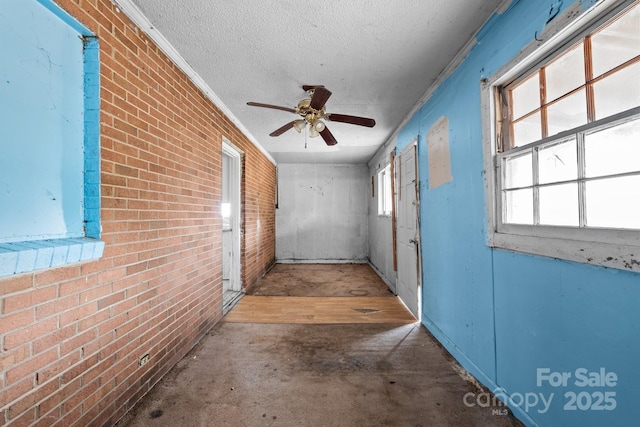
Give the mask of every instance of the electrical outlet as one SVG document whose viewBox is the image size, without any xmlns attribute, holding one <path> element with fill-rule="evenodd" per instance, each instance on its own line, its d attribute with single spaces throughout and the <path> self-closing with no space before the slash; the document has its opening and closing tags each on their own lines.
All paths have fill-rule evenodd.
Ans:
<svg viewBox="0 0 640 427">
<path fill-rule="evenodd" d="M 139 366 L 143 366 L 144 365 L 149 361 L 150 357 L 150 355 L 148 354 L 143 355 L 145 356 L 140 357 L 139 362 Z"/>
</svg>

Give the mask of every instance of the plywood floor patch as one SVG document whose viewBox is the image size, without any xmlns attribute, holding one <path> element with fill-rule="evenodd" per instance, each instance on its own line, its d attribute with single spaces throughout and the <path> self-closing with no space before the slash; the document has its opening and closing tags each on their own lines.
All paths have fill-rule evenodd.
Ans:
<svg viewBox="0 0 640 427">
<path fill-rule="evenodd" d="M 242 298 L 238 304 L 225 316 L 224 321 L 232 323 L 324 324 L 351 324 L 356 323 L 409 324 L 417 321 L 397 297 L 298 297 L 276 296 L 247 296 Z"/>
</svg>

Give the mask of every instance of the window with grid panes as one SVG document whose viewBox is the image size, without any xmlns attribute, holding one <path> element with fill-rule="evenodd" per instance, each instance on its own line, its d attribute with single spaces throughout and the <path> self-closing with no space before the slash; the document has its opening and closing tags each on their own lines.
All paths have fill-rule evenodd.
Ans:
<svg viewBox="0 0 640 427">
<path fill-rule="evenodd" d="M 498 88 L 496 133 L 497 137 L 498 229 L 512 226 L 617 229 L 640 230 L 640 4 L 634 1 L 626 10 L 582 36 L 510 84 Z"/>
</svg>

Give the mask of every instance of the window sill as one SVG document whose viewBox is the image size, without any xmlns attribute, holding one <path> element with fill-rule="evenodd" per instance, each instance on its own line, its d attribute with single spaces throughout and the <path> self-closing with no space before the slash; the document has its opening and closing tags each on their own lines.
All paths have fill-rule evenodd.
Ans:
<svg viewBox="0 0 640 427">
<path fill-rule="evenodd" d="M 98 259 L 103 255 L 105 242 L 87 237 L 81 238 L 71 238 L 4 243 L 0 244 L 0 277 L 9 276 L 36 270 L 60 266 L 77 262 Z"/>
<path fill-rule="evenodd" d="M 640 272 L 640 246 L 591 241 L 586 241 L 544 236 L 528 236 L 495 232 L 490 240 L 490 246 L 495 248 L 577 262 L 630 271 Z"/>
</svg>

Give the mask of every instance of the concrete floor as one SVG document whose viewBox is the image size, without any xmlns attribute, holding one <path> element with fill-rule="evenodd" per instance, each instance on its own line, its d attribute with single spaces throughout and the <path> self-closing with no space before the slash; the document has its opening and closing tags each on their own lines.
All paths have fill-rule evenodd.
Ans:
<svg viewBox="0 0 640 427">
<path fill-rule="evenodd" d="M 493 415 L 492 410 L 504 408 L 467 407 L 462 399 L 466 394 L 483 392 L 457 374 L 458 365 L 430 334 L 418 323 L 406 325 L 363 324 L 322 325 L 229 323 L 222 321 L 119 423 L 117 427 L 160 426 L 480 426 L 521 426 L 511 415 Z M 316 282 L 321 275 L 315 267 L 309 266 Z M 346 277 L 342 286 L 344 291 L 349 288 Z"/>
<path fill-rule="evenodd" d="M 368 264 L 276 264 L 256 285 L 249 294 L 260 296 L 310 296 L 327 297 L 394 296 L 385 283 Z"/>
</svg>

